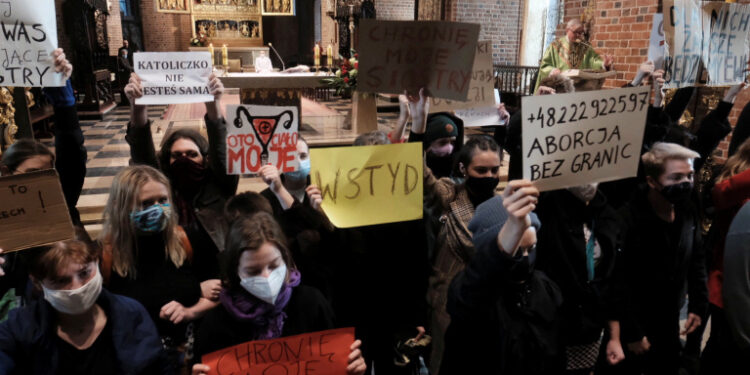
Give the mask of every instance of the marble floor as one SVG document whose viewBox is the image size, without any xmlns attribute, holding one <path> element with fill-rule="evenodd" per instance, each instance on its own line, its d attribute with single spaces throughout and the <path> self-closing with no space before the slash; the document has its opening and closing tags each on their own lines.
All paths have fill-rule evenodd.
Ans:
<svg viewBox="0 0 750 375">
<path fill-rule="evenodd" d="M 99 121 L 80 121 L 85 140 L 85 145 L 88 152 L 87 171 L 82 193 L 77 206 L 86 227 L 92 237 L 96 236 L 101 228 L 102 212 L 108 197 L 109 188 L 116 173 L 129 164 L 129 148 L 125 140 L 126 127 L 129 120 L 129 107 L 118 107 Z M 349 121 L 351 114 L 351 100 L 317 101 L 339 115 L 315 116 L 302 117 L 301 134 L 313 144 L 350 144 L 356 135 L 350 130 L 342 129 L 344 122 Z M 174 116 L 175 109 L 166 117 L 168 106 L 149 106 L 148 115 L 153 122 L 152 130 L 155 144 L 158 149 L 165 134 L 178 127 L 192 127 L 200 129 L 206 127 L 201 116 Z M 258 177 L 241 177 L 238 192 L 263 190 L 267 186 Z M 378 124 L 380 129 L 389 132 L 395 125 L 399 112 L 378 112 Z M 39 139 L 49 146 L 53 146 L 53 139 Z M 380 100 L 379 106 L 386 106 L 390 103 Z M 499 188 L 504 187 L 504 181 Z"/>
</svg>

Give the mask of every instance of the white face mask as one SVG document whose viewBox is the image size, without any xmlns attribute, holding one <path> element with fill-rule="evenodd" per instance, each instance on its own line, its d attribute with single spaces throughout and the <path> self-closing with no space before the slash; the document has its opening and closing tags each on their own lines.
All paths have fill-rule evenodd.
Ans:
<svg viewBox="0 0 750 375">
<path fill-rule="evenodd" d="M 598 183 L 594 183 L 590 184 L 566 188 L 566 189 L 579 199 L 584 202 L 590 202 L 595 196 L 597 191 Z"/>
<path fill-rule="evenodd" d="M 287 269 L 286 265 L 282 263 L 281 265 L 271 272 L 268 278 L 261 276 L 256 276 L 244 278 L 241 279 L 241 285 L 245 290 L 259 299 L 272 305 L 275 304 L 276 299 L 285 280 Z"/>
<path fill-rule="evenodd" d="M 57 311 L 63 313 L 73 315 L 81 314 L 91 308 L 101 293 L 102 287 L 102 278 L 97 266 L 95 269 L 96 275 L 84 285 L 76 289 L 70 290 L 61 290 L 49 289 L 43 286 L 44 297 L 53 307 Z"/>
</svg>

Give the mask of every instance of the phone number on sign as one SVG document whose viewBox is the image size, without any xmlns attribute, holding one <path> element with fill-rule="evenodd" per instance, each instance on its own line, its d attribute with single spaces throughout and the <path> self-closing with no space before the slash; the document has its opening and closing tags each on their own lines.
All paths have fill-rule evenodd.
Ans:
<svg viewBox="0 0 750 375">
<path fill-rule="evenodd" d="M 629 95 L 621 95 L 617 97 L 594 99 L 589 102 L 582 101 L 578 104 L 574 103 L 566 106 L 556 107 L 540 107 L 535 115 L 532 110 L 532 112 L 527 119 L 529 124 L 539 123 L 541 128 L 548 127 L 552 127 L 559 124 L 572 123 L 585 120 L 591 120 L 611 115 L 627 112 L 641 111 L 648 103 L 649 92 L 643 92 L 641 93 L 633 93 Z"/>
</svg>

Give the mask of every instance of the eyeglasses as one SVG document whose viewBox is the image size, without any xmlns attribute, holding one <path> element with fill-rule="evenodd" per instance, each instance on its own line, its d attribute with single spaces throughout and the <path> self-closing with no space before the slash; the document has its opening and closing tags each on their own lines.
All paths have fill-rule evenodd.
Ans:
<svg viewBox="0 0 750 375">
<path fill-rule="evenodd" d="M 176 151 L 171 152 L 170 157 L 176 159 L 182 157 L 191 158 L 195 158 L 201 155 L 197 152 L 193 150 L 189 150 L 184 152 Z"/>
</svg>

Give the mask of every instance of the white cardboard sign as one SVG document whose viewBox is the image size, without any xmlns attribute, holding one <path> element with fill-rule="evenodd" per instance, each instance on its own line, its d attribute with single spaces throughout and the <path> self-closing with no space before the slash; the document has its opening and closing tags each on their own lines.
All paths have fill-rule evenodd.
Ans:
<svg viewBox="0 0 750 375">
<path fill-rule="evenodd" d="M 136 104 L 142 105 L 175 104 L 210 102 L 214 101 L 214 97 L 210 93 L 208 86 L 208 79 L 212 70 L 211 55 L 207 52 L 140 52 L 133 55 L 135 73 L 141 78 L 144 96 L 136 99 Z"/>
<path fill-rule="evenodd" d="M 299 125 L 299 115 L 297 106 L 232 105 L 227 105 L 228 132 L 227 137 L 227 173 L 232 175 L 243 174 L 257 174 L 262 166 L 270 163 L 278 168 L 280 173 L 291 172 L 299 168 L 296 156 Z"/>
</svg>

